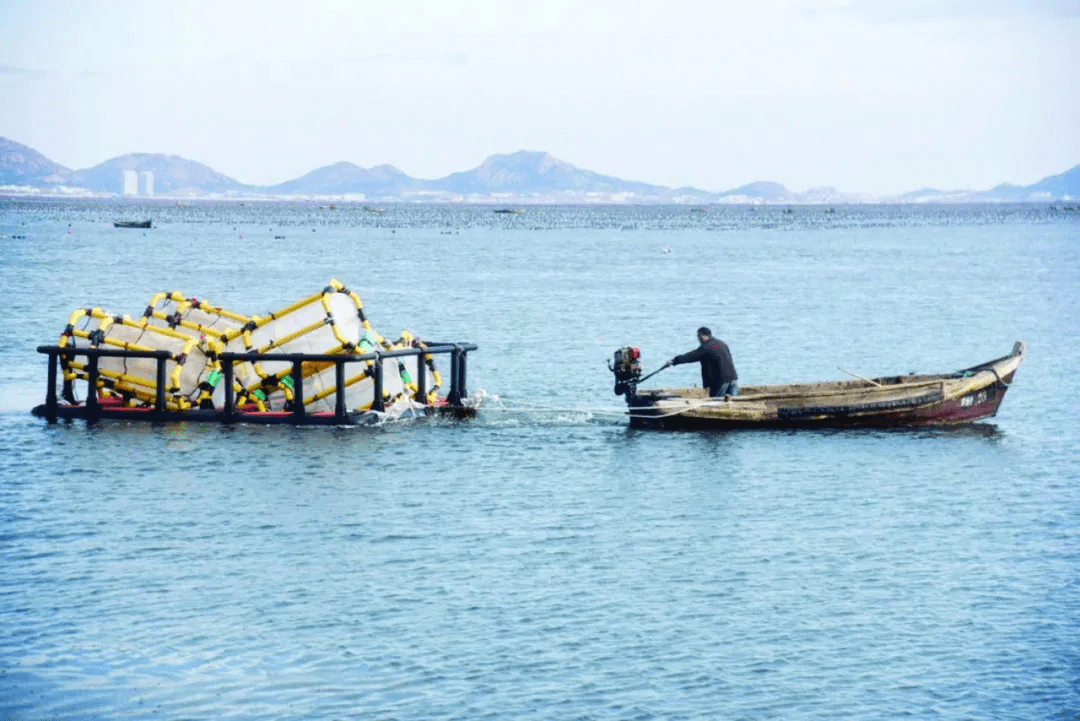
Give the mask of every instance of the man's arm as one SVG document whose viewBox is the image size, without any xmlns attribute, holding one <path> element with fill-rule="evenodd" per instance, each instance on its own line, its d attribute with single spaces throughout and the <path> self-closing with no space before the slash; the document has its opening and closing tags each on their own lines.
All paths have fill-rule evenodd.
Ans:
<svg viewBox="0 0 1080 721">
<path fill-rule="evenodd" d="M 676 356 L 669 361 L 669 365 L 675 365 L 695 362 L 700 361 L 704 356 L 705 352 L 702 348 L 698 348 L 689 352 L 682 354 Z"/>
</svg>

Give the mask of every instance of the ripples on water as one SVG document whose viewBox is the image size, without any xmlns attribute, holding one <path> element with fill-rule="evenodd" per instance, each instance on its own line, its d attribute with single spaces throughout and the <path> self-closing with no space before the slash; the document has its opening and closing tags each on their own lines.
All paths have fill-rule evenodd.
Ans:
<svg viewBox="0 0 1080 721">
<path fill-rule="evenodd" d="M 332 227 L 404 229 L 434 228 L 455 231 L 483 228 L 543 231 L 557 229 L 674 230 L 716 230 L 962 226 L 1008 223 L 1051 223 L 1072 220 L 1063 206 L 1036 204 L 799 206 L 768 205 L 650 206 L 525 206 L 523 214 L 500 214 L 485 206 L 437 204 L 340 204 L 331 209 L 326 203 L 312 202 L 279 203 L 269 202 L 202 201 L 180 206 L 165 202 L 119 200 L 85 201 L 7 199 L 2 202 L 11 219 L 32 215 L 35 221 L 111 223 L 121 215 L 142 218 L 153 216 L 156 226 L 172 223 L 195 225 L 274 225 L 283 230 L 304 227 Z"/>
<path fill-rule="evenodd" d="M 511 217 L 472 207 L 386 206 L 385 213 L 297 204 L 132 204 L 5 200 L 0 233 L 28 235 L 27 241 L 4 240 L 0 276 L 8 296 L 8 323 L 0 333 L 0 365 L 8 375 L 0 423 L 0 718 L 352 718 L 1074 718 L 1080 711 L 1079 455 L 1077 451 L 1077 221 L 1045 206 L 808 208 L 537 208 Z M 137 313 L 153 291 L 176 288 L 262 309 L 300 297 L 333 276 L 356 285 L 377 328 L 392 333 L 409 324 L 428 335 L 480 343 L 470 362 L 470 390 L 486 395 L 478 418 L 465 424 L 433 420 L 366 429 L 44 424 L 25 412 L 41 399 L 44 365 L 32 348 L 52 341 L 73 308 L 88 302 Z M 693 329 L 706 320 L 724 328 L 745 382 L 838 377 L 837 364 L 871 373 L 948 370 L 987 360 L 1026 339 L 1030 353 L 996 420 L 967 428 L 911 431 L 660 433 L 630 431 L 619 417 L 604 360 L 620 344 L 642 345 L 648 370 L 693 344 Z M 150 232 L 113 230 L 111 220 L 152 214 L 159 226 Z M 694 373 L 673 368 L 656 380 L 691 383 Z"/>
</svg>

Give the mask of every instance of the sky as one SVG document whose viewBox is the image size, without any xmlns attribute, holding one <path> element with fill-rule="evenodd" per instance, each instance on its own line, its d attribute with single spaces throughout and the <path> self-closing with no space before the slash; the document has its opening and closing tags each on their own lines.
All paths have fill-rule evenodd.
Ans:
<svg viewBox="0 0 1080 721">
<path fill-rule="evenodd" d="M 545 0 L 541 2 L 486 0 L 0 0 L 0 136 L 28 145 L 58 163 L 78 170 L 130 152 L 168 153 L 198 161 L 246 184 L 276 184 L 340 160 L 367 167 L 388 163 L 417 178 L 435 178 L 476 167 L 491 154 L 542 150 L 582 169 L 660 185 L 722 191 L 753 181 L 776 181 L 798 192 L 819 186 L 883 195 L 925 188 L 981 190 L 1003 182 L 1027 185 L 1080 163 L 1080 0 Z"/>
</svg>

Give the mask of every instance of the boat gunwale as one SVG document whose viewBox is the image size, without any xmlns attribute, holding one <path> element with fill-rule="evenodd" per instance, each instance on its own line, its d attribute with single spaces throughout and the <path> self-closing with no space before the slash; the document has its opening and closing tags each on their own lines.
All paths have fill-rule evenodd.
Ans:
<svg viewBox="0 0 1080 721">
<path fill-rule="evenodd" d="M 881 387 L 873 386 L 826 388 L 834 385 L 859 383 L 855 380 L 824 381 L 803 383 L 751 385 L 742 389 L 739 395 L 722 397 L 723 402 L 744 403 L 775 400 L 838 396 L 859 393 L 870 395 L 882 395 L 889 391 L 911 390 L 939 384 L 946 399 L 955 395 L 962 395 L 994 383 L 1015 369 L 999 372 L 997 366 L 1013 360 L 1017 367 L 1026 355 L 1023 343 L 1018 341 L 1013 353 L 988 362 L 950 373 L 934 374 L 920 374 L 910 377 L 918 380 L 914 382 L 905 382 L 906 376 L 883 376 L 866 380 L 880 382 L 890 380 Z M 668 388 L 646 389 L 636 394 L 640 398 L 652 398 L 656 404 L 678 400 L 715 400 L 701 394 L 706 390 L 699 387 L 672 387 Z M 822 387 L 819 392 L 757 393 L 754 389 L 764 388 L 801 387 L 809 388 Z M 945 394 L 946 386 L 950 381 L 960 384 L 958 388 Z M 983 373 L 989 373 L 991 377 L 979 380 Z M 973 372 L 973 375 L 958 375 Z M 675 394 L 665 397 L 661 394 Z M 898 378 L 899 382 L 890 382 Z"/>
</svg>

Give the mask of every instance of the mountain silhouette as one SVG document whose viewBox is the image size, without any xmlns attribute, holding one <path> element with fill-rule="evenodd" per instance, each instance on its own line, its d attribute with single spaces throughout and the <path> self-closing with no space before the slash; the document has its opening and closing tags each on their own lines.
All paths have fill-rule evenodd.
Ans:
<svg viewBox="0 0 1080 721">
<path fill-rule="evenodd" d="M 258 186 L 241 183 L 203 164 L 176 155 L 136 153 L 115 157 L 93 167 L 75 171 L 52 161 L 34 149 L 5 138 L 0 138 L 0 185 L 45 189 L 67 186 L 103 193 L 121 194 L 124 170 L 152 171 L 155 194 L 167 196 L 236 195 L 321 196 L 360 195 L 373 200 L 423 199 L 482 202 L 517 198 L 529 202 L 576 202 L 703 203 L 716 202 L 823 203 L 863 202 L 871 196 L 840 192 L 828 186 L 797 193 L 773 181 L 758 181 L 717 193 L 689 187 L 676 188 L 623 179 L 579 168 L 546 152 L 526 151 L 492 155 L 475 168 L 432 180 L 414 178 L 390 164 L 367 168 L 345 161 L 318 168 L 300 177 L 272 186 Z M 1080 165 L 1025 187 L 1005 183 L 986 191 L 944 191 L 928 188 L 880 200 L 911 202 L 946 200 L 950 202 L 1039 202 L 1080 199 Z"/>
<path fill-rule="evenodd" d="M 757 181 L 720 193 L 718 197 L 743 196 L 767 201 L 780 202 L 797 200 L 797 196 L 780 183 L 765 181 Z"/>
<path fill-rule="evenodd" d="M 75 171 L 74 176 L 75 184 L 99 192 L 119 193 L 123 191 L 123 170 L 153 171 L 155 193 L 165 195 L 195 195 L 245 190 L 251 188 L 202 164 L 174 155 L 134 153 L 110 159 L 91 168 Z"/>
<path fill-rule="evenodd" d="M 614 193 L 635 193 L 643 195 L 662 195 L 670 193 L 671 189 L 642 182 L 628 181 L 577 168 L 544 152 L 520 151 L 514 153 L 493 155 L 476 168 L 468 171 L 458 172 L 427 184 L 428 189 L 462 194 L 499 193 L 601 192 Z"/>
<path fill-rule="evenodd" d="M 1064 198 L 1080 199 L 1080 165 L 1057 175 L 1047 177 L 1036 183 L 1028 186 L 1017 186 L 1009 184 L 1001 184 L 981 194 L 984 198 L 1002 201 L 1016 201 L 1049 200 Z"/>
<path fill-rule="evenodd" d="M 400 195 L 409 190 L 416 189 L 423 182 L 412 178 L 392 165 L 382 165 L 366 169 L 349 162 L 343 161 L 314 170 L 298 178 L 277 185 L 266 187 L 266 191 L 275 194 L 290 195 L 294 194 L 309 195 L 364 194 L 368 196 Z"/>
<path fill-rule="evenodd" d="M 59 185 L 71 182 L 73 175 L 71 170 L 50 160 L 34 149 L 6 138 L 0 137 L 0 184 L 15 185 Z"/>
</svg>

